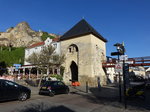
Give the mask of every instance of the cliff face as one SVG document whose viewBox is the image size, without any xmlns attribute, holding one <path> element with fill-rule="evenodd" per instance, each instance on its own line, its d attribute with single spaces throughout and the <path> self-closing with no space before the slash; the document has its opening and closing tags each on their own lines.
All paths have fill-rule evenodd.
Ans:
<svg viewBox="0 0 150 112">
<path fill-rule="evenodd" d="M 43 41 L 41 39 L 42 32 L 37 32 L 32 30 L 28 24 L 27 22 L 23 22 L 19 23 L 16 27 L 12 27 L 6 30 L 6 32 L 0 32 L 0 45 L 3 46 L 10 46 L 10 45 L 14 47 L 26 47 L 38 42 L 39 42 Z"/>
</svg>

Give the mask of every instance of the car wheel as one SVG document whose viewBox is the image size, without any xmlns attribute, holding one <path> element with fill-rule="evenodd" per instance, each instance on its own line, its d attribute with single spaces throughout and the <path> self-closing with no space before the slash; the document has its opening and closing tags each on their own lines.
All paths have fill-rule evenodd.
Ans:
<svg viewBox="0 0 150 112">
<path fill-rule="evenodd" d="M 69 94 L 69 89 L 66 89 L 65 94 Z"/>
<path fill-rule="evenodd" d="M 39 91 L 39 95 L 42 95 L 41 91 L 40 93 Z"/>
<path fill-rule="evenodd" d="M 55 94 L 54 90 L 53 92 L 52 90 L 50 93 L 49 91 L 49 96 L 53 97 Z"/>
<path fill-rule="evenodd" d="M 24 92 L 20 94 L 18 99 L 20 100 L 18 101 L 23 101 L 27 100 L 28 96 L 28 94 Z"/>
</svg>

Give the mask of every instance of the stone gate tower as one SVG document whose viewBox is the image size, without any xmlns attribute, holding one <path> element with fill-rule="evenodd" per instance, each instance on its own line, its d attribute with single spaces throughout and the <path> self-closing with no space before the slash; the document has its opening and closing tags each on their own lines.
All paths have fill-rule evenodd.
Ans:
<svg viewBox="0 0 150 112">
<path fill-rule="evenodd" d="M 65 67 L 64 76 L 64 81 L 67 83 L 72 83 L 68 80 L 73 80 L 78 81 L 82 84 L 80 85 L 85 85 L 85 84 L 87 80 L 90 85 L 91 86 L 96 86 L 97 84 L 97 80 L 99 77 L 101 85 L 106 83 L 106 76 L 104 71 L 102 67 L 102 60 L 103 62 L 106 58 L 106 49 L 105 45 L 107 41 L 107 40 L 100 35 L 96 30 L 83 19 L 80 21 L 68 31 L 60 38 L 61 44 L 61 53 L 65 55 L 66 59 L 64 64 L 63 66 Z"/>
</svg>

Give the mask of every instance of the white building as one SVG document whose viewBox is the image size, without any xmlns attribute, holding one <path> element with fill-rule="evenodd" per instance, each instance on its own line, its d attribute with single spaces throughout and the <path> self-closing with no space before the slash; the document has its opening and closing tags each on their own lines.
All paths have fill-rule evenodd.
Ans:
<svg viewBox="0 0 150 112">
<path fill-rule="evenodd" d="M 107 80 L 112 83 L 117 82 L 118 82 L 119 79 L 118 75 L 118 71 L 117 73 L 114 67 L 108 67 L 104 69 L 106 69 Z M 107 62 L 110 62 L 107 64 L 108 66 L 111 65 L 109 66 L 114 65 L 114 62 L 115 64 L 117 60 L 115 58 L 113 59 L 112 57 L 108 57 L 107 55 Z"/>
<path fill-rule="evenodd" d="M 43 47 L 51 44 L 54 48 L 55 46 L 55 52 L 56 54 L 60 54 L 60 41 L 59 43 L 58 38 L 54 39 L 47 38 L 44 42 L 40 42 L 32 45 L 26 48 L 25 51 L 25 59 L 27 59 L 31 54 L 40 52 L 43 48 Z M 31 64 L 25 61 L 24 60 L 24 65 L 31 65 Z"/>
<path fill-rule="evenodd" d="M 146 70 L 146 78 L 150 78 L 150 68 L 149 66 Z"/>
<path fill-rule="evenodd" d="M 138 67 L 130 67 L 129 72 L 133 71 L 136 76 L 140 76 L 144 78 L 146 77 L 146 73 L 145 68 L 141 66 L 136 66 Z"/>
<path fill-rule="evenodd" d="M 110 68 L 106 68 L 107 77 L 107 81 L 108 80 L 112 83 L 117 82 L 118 78 L 118 74 L 115 70 L 114 67 L 108 67 Z"/>
<path fill-rule="evenodd" d="M 114 67 L 108 67 L 107 69 L 106 67 L 107 78 L 113 83 L 114 82 L 118 82 L 119 81 L 119 77 L 117 76 L 119 76 L 118 71 L 117 73 Z M 133 67 L 129 67 L 129 73 L 132 73 L 133 71 L 134 75 L 143 77 L 144 79 L 146 75 L 146 73 L 144 67 L 140 66 L 137 66 Z M 114 65 L 115 62 L 116 64 L 117 59 L 114 63 L 111 63 L 112 62 L 112 58 L 111 57 L 107 57 L 107 61 L 110 62 L 110 63 L 106 64 L 109 65 Z M 133 64 L 133 61 L 131 60 L 126 60 L 125 63 L 132 64 Z M 120 75 L 121 73 L 121 80 L 123 80 L 123 79 L 122 75 L 123 77 L 122 73 L 123 74 L 121 71 Z M 123 63 L 121 60 L 120 63 Z"/>
</svg>

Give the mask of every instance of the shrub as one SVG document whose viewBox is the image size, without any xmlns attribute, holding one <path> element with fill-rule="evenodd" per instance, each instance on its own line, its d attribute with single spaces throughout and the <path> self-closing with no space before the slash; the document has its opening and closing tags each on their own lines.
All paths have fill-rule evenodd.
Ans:
<svg viewBox="0 0 150 112">
<path fill-rule="evenodd" d="M 56 74 L 52 74 L 51 76 L 50 74 L 50 77 L 54 77 L 58 80 L 62 81 L 63 79 L 64 78 L 60 75 Z"/>
<path fill-rule="evenodd" d="M 55 38 L 54 36 L 50 35 L 46 32 L 43 32 L 43 33 L 41 37 L 44 42 L 48 37 L 52 39 Z"/>
<path fill-rule="evenodd" d="M 12 47 L 10 52 L 9 50 L 9 47 L 3 47 L 2 51 L 0 51 L 0 62 L 6 62 L 4 63 L 8 66 L 11 66 L 16 63 L 19 64 L 23 64 L 24 60 L 24 49 L 26 49 L 22 47 L 18 48 Z"/>
</svg>

